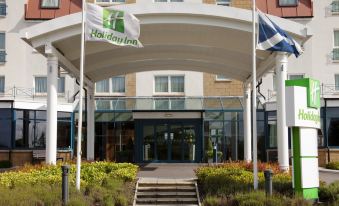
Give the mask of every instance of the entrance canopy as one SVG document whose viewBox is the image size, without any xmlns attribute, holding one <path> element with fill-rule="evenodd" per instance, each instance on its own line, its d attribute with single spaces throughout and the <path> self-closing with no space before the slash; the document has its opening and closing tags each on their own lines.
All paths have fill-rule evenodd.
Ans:
<svg viewBox="0 0 339 206">
<path fill-rule="evenodd" d="M 92 86 L 94 82 L 106 79 L 111 76 L 135 72 L 155 70 L 191 70 L 225 75 L 229 78 L 246 81 L 251 77 L 251 27 L 251 11 L 242 9 L 213 5 L 190 3 L 173 3 L 167 4 L 159 3 L 116 5 L 116 8 L 132 13 L 141 20 L 141 35 L 140 40 L 145 48 L 118 47 L 107 43 L 97 42 L 86 42 L 85 84 Z M 75 76 L 79 76 L 80 52 L 81 12 L 40 23 L 21 31 L 21 38 L 31 45 L 44 55 L 56 55 L 61 66 Z M 286 19 L 271 16 L 271 19 L 293 36 L 298 42 L 303 43 L 310 37 L 310 33 L 305 26 Z M 266 71 L 273 68 L 275 63 L 274 56 L 271 52 L 257 51 L 257 73 L 259 77 Z"/>
</svg>

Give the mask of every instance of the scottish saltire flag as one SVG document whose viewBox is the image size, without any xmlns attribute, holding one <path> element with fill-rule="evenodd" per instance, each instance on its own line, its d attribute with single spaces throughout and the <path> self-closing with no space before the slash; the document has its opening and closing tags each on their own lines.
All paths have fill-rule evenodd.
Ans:
<svg viewBox="0 0 339 206">
<path fill-rule="evenodd" d="M 95 4 L 86 3 L 86 30 L 85 35 L 86 41 L 102 41 L 121 46 L 125 46 L 142 47 L 142 45 L 138 39 L 140 35 L 140 23 L 138 19 L 133 15 L 124 11 L 118 10 L 113 7 L 106 7 L 104 8 Z"/>
<path fill-rule="evenodd" d="M 261 50 L 278 51 L 293 53 L 297 58 L 303 51 L 301 47 L 296 41 L 277 25 L 267 17 L 267 15 L 258 10 L 258 19 L 259 17 L 258 26 L 258 40 L 257 49 Z"/>
</svg>

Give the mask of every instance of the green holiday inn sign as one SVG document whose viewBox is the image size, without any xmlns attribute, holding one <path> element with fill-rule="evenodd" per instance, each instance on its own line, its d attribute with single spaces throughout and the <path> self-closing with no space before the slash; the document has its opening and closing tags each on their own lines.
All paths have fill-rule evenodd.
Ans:
<svg viewBox="0 0 339 206">
<path fill-rule="evenodd" d="M 317 138 L 317 129 L 320 128 L 320 84 L 317 80 L 306 78 L 307 79 L 289 80 L 286 81 L 286 123 L 292 130 L 292 149 L 293 155 L 292 154 L 293 173 L 293 186 L 296 193 L 302 196 L 306 199 L 318 199 L 318 193 L 319 182 L 318 161 Z"/>
</svg>

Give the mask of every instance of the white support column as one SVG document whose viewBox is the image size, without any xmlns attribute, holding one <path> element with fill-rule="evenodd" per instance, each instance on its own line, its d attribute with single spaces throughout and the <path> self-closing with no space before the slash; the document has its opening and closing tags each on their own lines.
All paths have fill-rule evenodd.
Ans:
<svg viewBox="0 0 339 206">
<path fill-rule="evenodd" d="M 289 169 L 289 159 L 288 138 L 288 128 L 286 125 L 286 116 L 285 93 L 285 82 L 287 75 L 288 58 L 288 54 L 284 52 L 277 52 L 276 59 L 276 73 L 277 81 L 276 80 L 277 91 L 277 134 L 278 160 L 280 169 L 286 171 Z"/>
<path fill-rule="evenodd" d="M 244 87 L 244 101 L 243 107 L 244 105 L 243 112 L 244 132 L 244 160 L 247 162 L 251 162 L 252 158 L 251 151 L 251 127 L 251 91 L 250 84 L 246 84 Z"/>
<path fill-rule="evenodd" d="M 56 164 L 57 146 L 57 99 L 58 79 L 57 81 L 58 75 L 58 58 L 52 55 L 48 55 L 47 60 L 47 121 L 46 148 L 46 163 L 54 165 Z"/>
<path fill-rule="evenodd" d="M 94 95 L 94 91 L 92 88 L 88 88 L 87 93 L 88 91 L 87 98 L 87 160 L 94 160 L 94 156 L 95 140 L 95 117 L 94 119 L 95 113 L 95 106 Z"/>
</svg>

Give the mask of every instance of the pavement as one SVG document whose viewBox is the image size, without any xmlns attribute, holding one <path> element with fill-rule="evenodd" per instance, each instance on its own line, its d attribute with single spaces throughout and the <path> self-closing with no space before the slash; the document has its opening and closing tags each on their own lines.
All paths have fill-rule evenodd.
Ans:
<svg viewBox="0 0 339 206">
<path fill-rule="evenodd" d="M 203 164 L 191 163 L 151 163 L 147 164 L 143 164 L 139 165 L 140 167 L 137 177 L 141 178 L 150 178 L 169 179 L 195 179 L 196 177 L 194 171 L 196 169 Z"/>
<path fill-rule="evenodd" d="M 139 178 L 149 178 L 170 179 L 194 179 L 196 178 L 194 170 L 201 166 L 205 164 L 189 163 L 150 163 L 148 164 L 143 164 L 139 165 L 141 170 L 137 173 Z M 339 179 L 339 171 L 326 169 L 321 167 L 319 169 L 319 178 L 328 184 L 333 182 Z"/>
<path fill-rule="evenodd" d="M 339 170 L 331 170 L 320 167 L 319 168 L 319 176 L 320 180 L 324 181 L 325 182 L 328 184 L 329 184 L 335 181 L 339 181 Z"/>
</svg>

